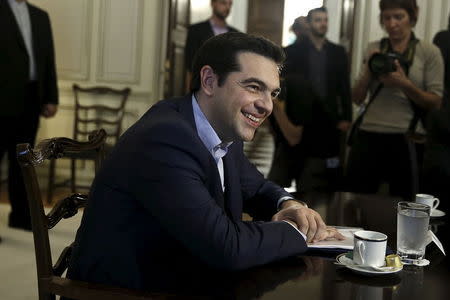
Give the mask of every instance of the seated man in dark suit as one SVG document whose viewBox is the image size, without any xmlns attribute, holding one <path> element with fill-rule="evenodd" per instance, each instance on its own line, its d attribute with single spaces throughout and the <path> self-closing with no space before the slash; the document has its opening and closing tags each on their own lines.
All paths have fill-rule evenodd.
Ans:
<svg viewBox="0 0 450 300">
<path fill-rule="evenodd" d="M 282 49 L 265 39 L 240 33 L 228 33 L 212 38 L 200 48 L 194 63 L 193 93 L 181 98 L 163 100 L 156 104 L 135 124 L 124 133 L 100 169 L 91 188 L 90 201 L 79 228 L 68 273 L 69 278 L 139 289 L 149 289 L 158 282 L 173 284 L 176 273 L 203 268 L 229 271 L 240 270 L 267 263 L 304 252 L 308 248 L 305 240 L 312 242 L 330 238 L 343 238 L 335 229 L 326 227 L 319 214 L 300 201 L 296 201 L 281 188 L 263 177 L 244 155 L 242 141 L 249 141 L 254 137 L 255 131 L 272 112 L 272 100 L 279 92 L 279 69 L 283 59 Z M 241 221 L 243 211 L 259 219 L 272 217 L 272 221 L 266 222 Z"/>
<path fill-rule="evenodd" d="M 185 55 L 186 79 L 185 85 L 187 91 L 189 90 L 192 77 L 192 64 L 196 52 L 206 40 L 214 36 L 228 32 L 236 32 L 238 30 L 227 24 L 226 19 L 230 13 L 233 1 L 231 0 L 211 0 L 212 15 L 209 19 L 189 26 L 186 39 L 185 48 Z"/>
</svg>

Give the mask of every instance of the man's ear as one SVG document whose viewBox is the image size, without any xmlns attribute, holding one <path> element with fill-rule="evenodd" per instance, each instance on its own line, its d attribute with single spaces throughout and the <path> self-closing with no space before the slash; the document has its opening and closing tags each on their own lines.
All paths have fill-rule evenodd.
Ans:
<svg viewBox="0 0 450 300">
<path fill-rule="evenodd" d="M 209 65 L 206 65 L 201 68 L 200 73 L 200 78 L 201 88 L 206 95 L 211 96 L 214 94 L 214 86 L 217 79 L 217 76 Z"/>
</svg>

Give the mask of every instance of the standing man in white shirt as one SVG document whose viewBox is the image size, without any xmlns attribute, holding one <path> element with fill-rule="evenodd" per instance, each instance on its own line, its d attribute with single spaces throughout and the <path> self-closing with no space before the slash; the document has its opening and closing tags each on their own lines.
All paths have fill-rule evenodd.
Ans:
<svg viewBox="0 0 450 300">
<path fill-rule="evenodd" d="M 9 161 L 8 182 L 8 187 L 11 210 L 9 217 L 9 227 L 31 230 L 31 222 L 25 188 L 19 166 L 16 159 L 16 144 L 21 143 L 27 143 L 34 144 L 39 122 L 39 116 L 53 117 L 57 111 L 58 95 L 53 41 L 50 21 L 47 13 L 24 0 L 0 0 L 0 27 L 3 31 L 0 35 L 0 125 L 3 129 L 0 138 L 0 158 L 7 152 Z"/>
</svg>

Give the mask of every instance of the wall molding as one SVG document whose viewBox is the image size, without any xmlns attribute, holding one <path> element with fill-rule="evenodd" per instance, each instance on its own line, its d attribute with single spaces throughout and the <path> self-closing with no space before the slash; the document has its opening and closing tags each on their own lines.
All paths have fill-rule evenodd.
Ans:
<svg viewBox="0 0 450 300">
<path fill-rule="evenodd" d="M 62 1 L 55 1 L 33 0 L 32 3 L 44 9 L 48 12 L 52 24 L 53 38 L 55 47 L 58 78 L 60 80 L 89 80 L 90 74 L 90 66 L 92 38 L 93 10 L 93 0 L 84 0 L 74 1 L 67 4 Z"/>
<path fill-rule="evenodd" d="M 96 79 L 99 82 L 118 83 L 139 84 L 141 72 L 142 57 L 143 25 L 144 0 L 133 0 L 125 2 L 118 0 L 102 0 L 100 7 L 98 48 L 97 53 L 98 62 L 97 66 Z M 124 4 L 128 5 L 133 12 L 135 17 L 131 21 L 130 28 L 126 31 L 131 41 L 129 43 L 132 48 L 131 57 L 110 57 L 115 54 L 113 51 L 116 47 L 123 46 L 123 42 L 119 39 L 107 39 L 115 34 L 112 30 L 112 25 L 117 24 L 117 20 L 112 17 L 113 9 L 120 9 Z M 130 68 L 128 72 L 123 70 L 119 71 L 115 71 L 111 69 L 111 63 L 115 60 L 129 60 Z"/>
</svg>

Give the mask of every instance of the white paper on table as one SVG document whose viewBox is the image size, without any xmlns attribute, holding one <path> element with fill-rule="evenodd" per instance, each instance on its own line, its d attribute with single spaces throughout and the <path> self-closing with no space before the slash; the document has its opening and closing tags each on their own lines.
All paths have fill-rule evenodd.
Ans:
<svg viewBox="0 0 450 300">
<path fill-rule="evenodd" d="M 446 256 L 445 251 L 442 244 L 433 231 L 429 230 L 428 233 L 430 239 L 429 244 L 432 240 L 444 255 L 445 256 Z"/>
<path fill-rule="evenodd" d="M 317 249 L 324 248 L 329 249 L 333 248 L 342 249 L 353 250 L 354 246 L 354 233 L 360 230 L 364 230 L 361 228 L 347 227 L 338 227 L 337 230 L 347 239 L 343 240 L 338 240 L 322 241 L 314 243 L 308 243 L 308 248 L 319 248 Z"/>
</svg>

